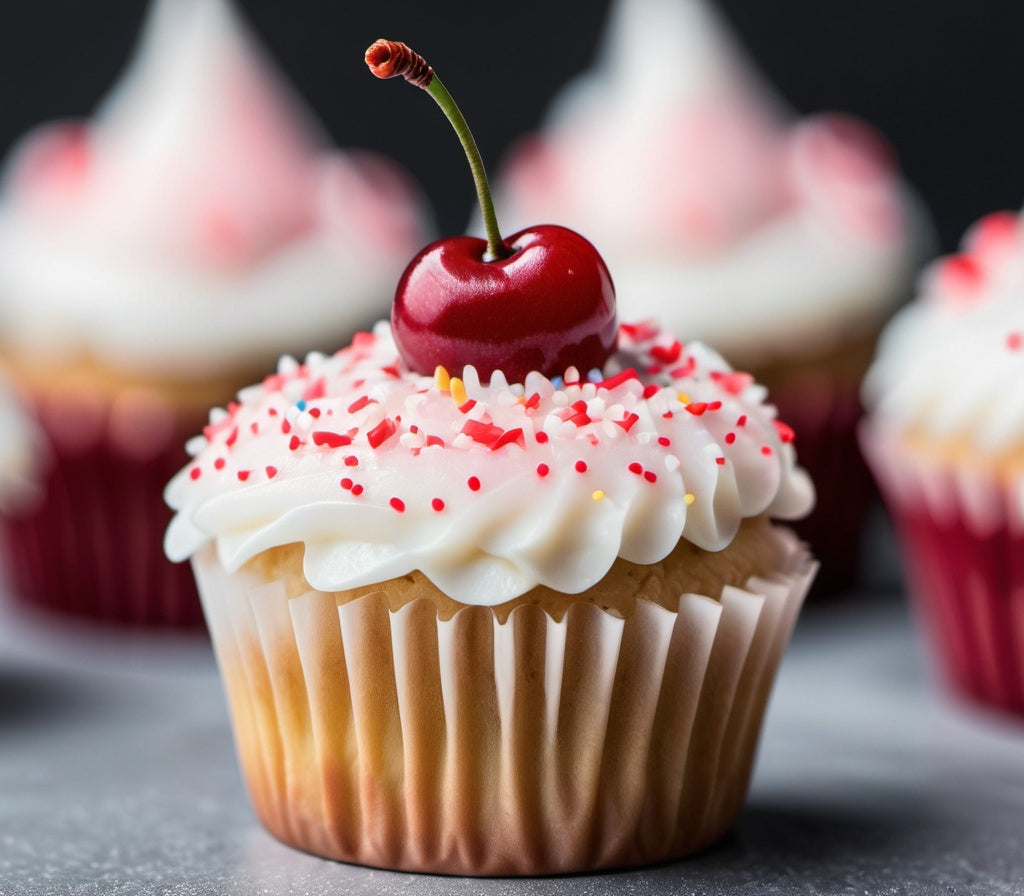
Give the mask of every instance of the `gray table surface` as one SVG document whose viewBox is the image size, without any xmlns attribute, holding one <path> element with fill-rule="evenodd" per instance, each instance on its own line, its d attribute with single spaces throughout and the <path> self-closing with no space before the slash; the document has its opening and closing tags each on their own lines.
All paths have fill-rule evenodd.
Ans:
<svg viewBox="0 0 1024 896">
<path fill-rule="evenodd" d="M 0 603 L 0 893 L 4 896 L 109 896 L 265 894 L 563 894 L 577 896 L 612 894 L 972 894 L 1024 894 L 1024 725 L 949 701 L 936 688 L 900 599 L 856 599 L 804 611 L 778 680 L 763 737 L 752 793 L 735 829 L 719 846 L 684 862 L 631 872 L 530 880 L 473 880 L 393 873 L 328 862 L 288 849 L 264 832 L 251 812 L 236 765 L 220 683 L 205 637 L 122 635 L 52 623 Z"/>
</svg>

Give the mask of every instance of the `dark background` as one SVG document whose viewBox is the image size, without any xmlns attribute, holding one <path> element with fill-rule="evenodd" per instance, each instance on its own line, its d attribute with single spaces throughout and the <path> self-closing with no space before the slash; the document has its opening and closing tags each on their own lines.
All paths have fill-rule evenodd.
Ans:
<svg viewBox="0 0 1024 896">
<path fill-rule="evenodd" d="M 903 167 L 934 216 L 943 250 L 951 250 L 968 224 L 986 211 L 1018 207 L 1024 197 L 1024 76 L 1020 65 L 1024 31 L 1024 5 L 1010 0 L 857 0 L 721 0 L 720 4 L 760 69 L 795 109 L 804 112 L 832 109 L 854 113 L 878 127 L 895 145 Z M 243 0 L 241 5 L 272 54 L 339 144 L 379 148 L 406 164 L 426 190 L 444 232 L 462 232 L 474 199 L 464 160 L 446 121 L 428 98 L 399 82 L 380 83 L 368 74 L 361 59 L 366 45 L 382 36 L 405 40 L 429 58 L 468 116 L 491 170 L 514 138 L 538 124 L 551 94 L 592 59 L 608 3 L 604 0 L 519 0 L 507 3 L 455 1 L 358 3 L 342 0 Z M 0 9 L 0 150 L 35 123 L 52 118 L 87 114 L 115 80 L 129 54 L 146 7 L 142 0 L 3 0 Z"/>
</svg>

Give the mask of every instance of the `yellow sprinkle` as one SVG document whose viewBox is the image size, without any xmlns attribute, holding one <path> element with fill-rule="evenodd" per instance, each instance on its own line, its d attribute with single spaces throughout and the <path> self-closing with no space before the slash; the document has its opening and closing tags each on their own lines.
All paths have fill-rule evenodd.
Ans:
<svg viewBox="0 0 1024 896">
<path fill-rule="evenodd" d="M 601 490 L 596 490 L 592 493 L 592 497 L 594 501 L 599 501 L 604 499 L 605 493 Z"/>
<path fill-rule="evenodd" d="M 435 383 L 441 391 L 446 391 L 449 389 L 450 377 L 446 369 L 442 366 L 438 365 L 435 370 L 434 379 L 435 377 Z"/>
<path fill-rule="evenodd" d="M 451 377 L 449 386 L 453 400 L 457 406 L 461 406 L 466 402 L 468 397 L 463 383 L 461 379 L 457 377 Z"/>
<path fill-rule="evenodd" d="M 695 495 L 691 493 L 688 493 L 684 495 L 684 500 L 687 505 L 692 505 L 695 501 Z"/>
<path fill-rule="evenodd" d="M 679 392 L 678 397 L 679 401 L 684 404 L 689 404 L 691 400 L 689 394 L 684 392 Z"/>
</svg>

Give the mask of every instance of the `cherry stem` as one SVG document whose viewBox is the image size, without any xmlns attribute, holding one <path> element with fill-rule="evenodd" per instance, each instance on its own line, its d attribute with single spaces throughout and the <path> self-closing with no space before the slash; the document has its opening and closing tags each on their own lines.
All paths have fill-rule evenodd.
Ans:
<svg viewBox="0 0 1024 896">
<path fill-rule="evenodd" d="M 383 79 L 401 75 L 409 82 L 426 90 L 439 106 L 451 124 L 461 143 L 470 166 L 483 219 L 487 242 L 485 261 L 499 260 L 510 256 L 512 252 L 501 237 L 483 161 L 472 133 L 461 111 L 448 91 L 425 60 L 402 42 L 378 40 L 367 49 L 365 59 L 372 73 Z"/>
</svg>

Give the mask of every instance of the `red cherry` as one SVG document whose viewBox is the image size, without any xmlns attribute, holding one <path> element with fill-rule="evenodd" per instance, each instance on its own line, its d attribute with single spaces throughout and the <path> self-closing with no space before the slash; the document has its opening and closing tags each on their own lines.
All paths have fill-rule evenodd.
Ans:
<svg viewBox="0 0 1024 896">
<path fill-rule="evenodd" d="M 508 239 L 514 254 L 502 259 L 486 261 L 487 240 L 466 236 L 438 240 L 424 248 L 407 267 L 397 287 L 391 318 L 395 340 L 404 363 L 413 371 L 430 376 L 439 364 L 454 373 L 472 364 L 485 383 L 495 370 L 501 370 L 510 382 L 522 382 L 532 369 L 551 377 L 561 375 L 571 365 L 583 371 L 602 366 L 614 349 L 617 332 L 613 283 L 606 264 L 593 246 L 578 233 L 557 225 L 545 225 L 525 229 Z"/>
<path fill-rule="evenodd" d="M 534 369 L 550 377 L 561 376 L 570 365 L 583 372 L 601 367 L 615 348 L 617 333 L 613 284 L 608 269 L 594 247 L 578 233 L 552 224 L 528 228 L 505 240 L 500 235 L 482 161 L 474 140 L 459 109 L 425 60 L 404 44 L 380 39 L 367 49 L 365 59 L 372 73 L 381 78 L 400 76 L 429 92 L 452 123 L 467 155 L 477 189 L 487 240 L 465 236 L 441 239 L 425 247 L 408 265 L 397 287 L 391 318 L 394 337 L 403 362 L 413 371 L 430 376 L 439 365 L 454 373 L 472 364 L 484 382 L 498 369 L 509 382 L 522 382 Z"/>
</svg>

